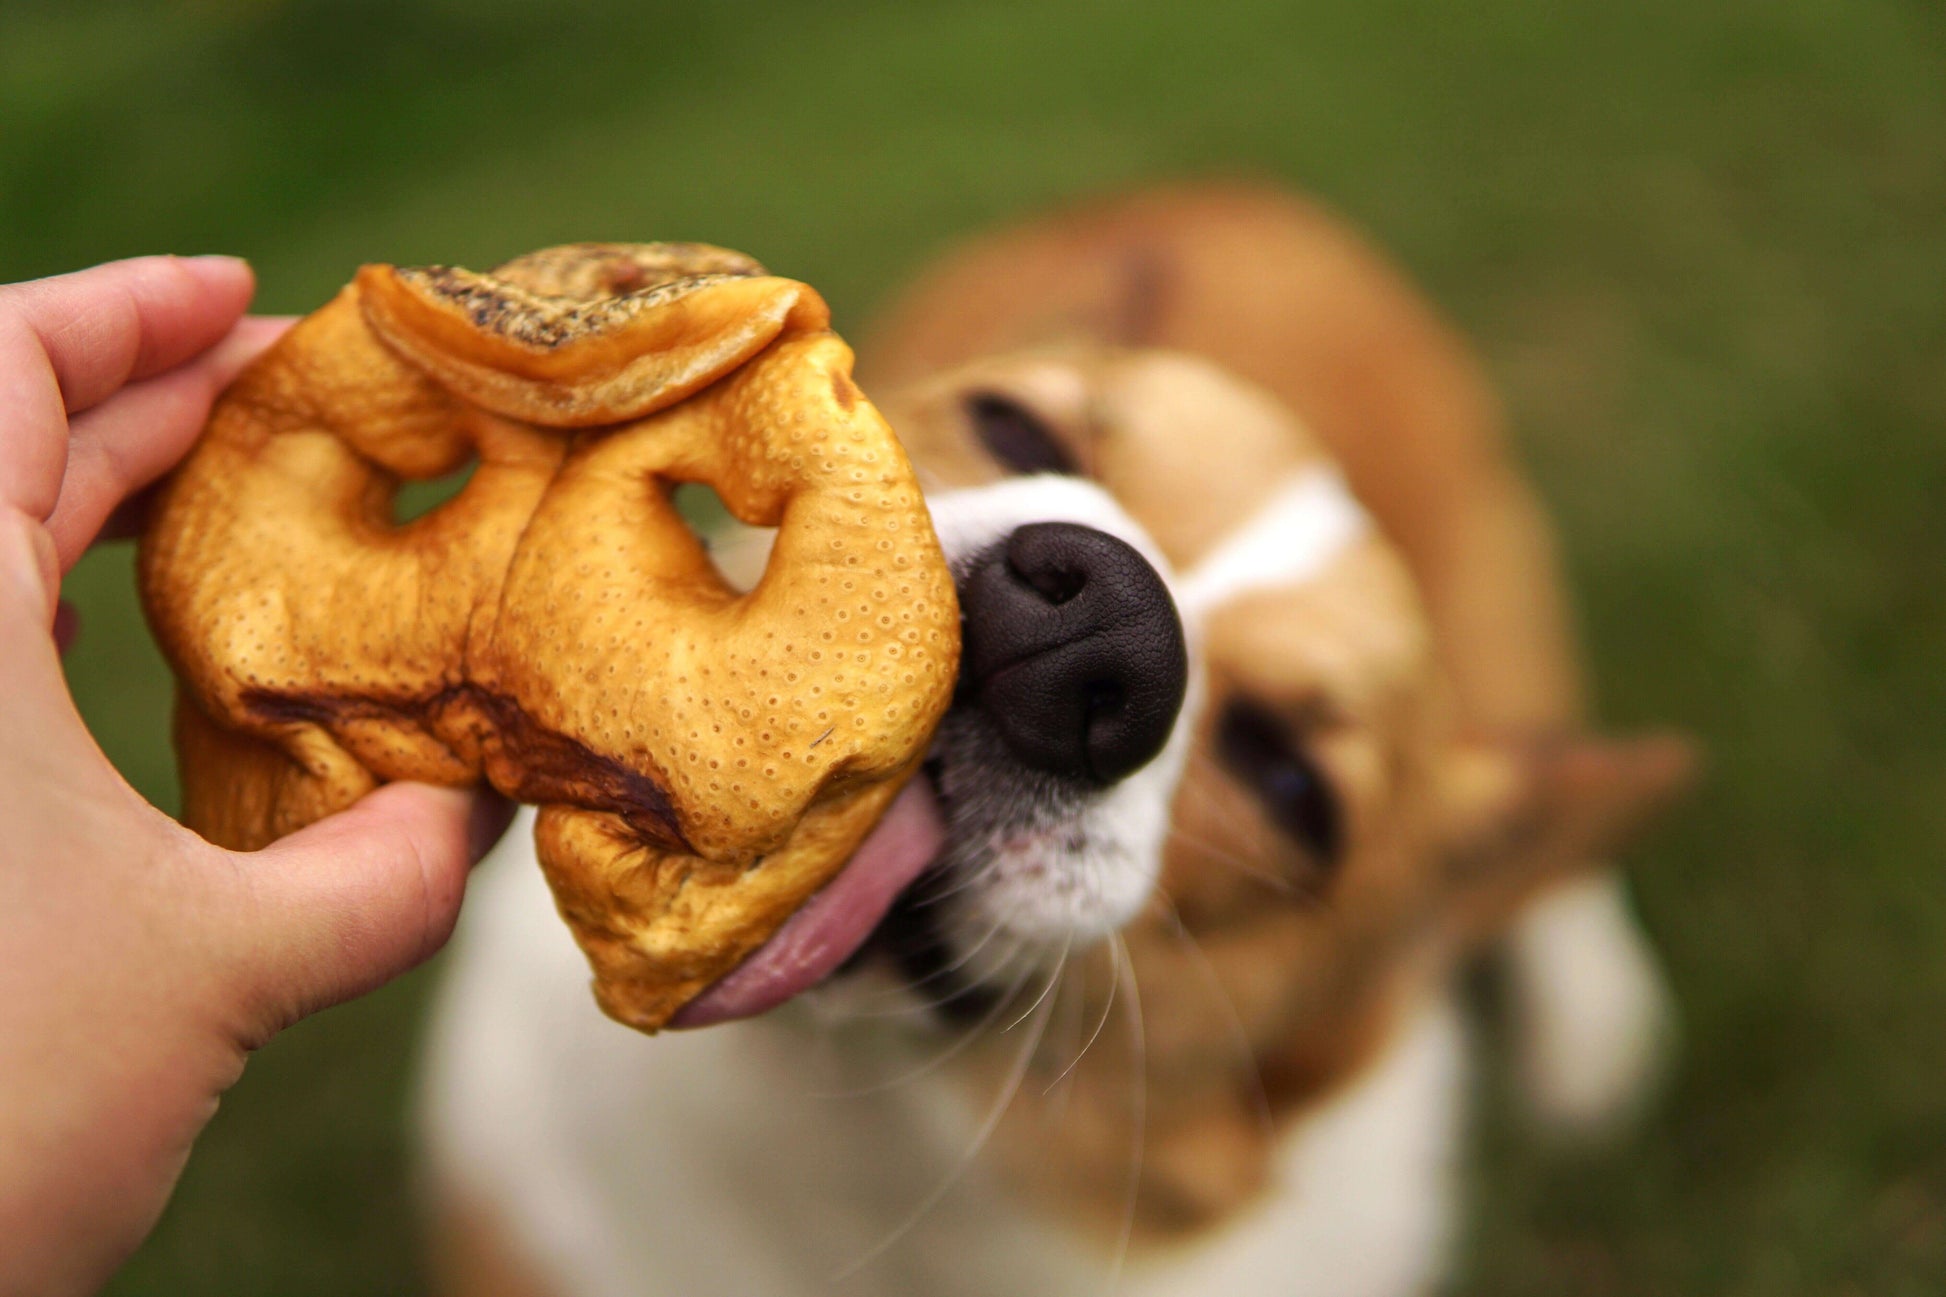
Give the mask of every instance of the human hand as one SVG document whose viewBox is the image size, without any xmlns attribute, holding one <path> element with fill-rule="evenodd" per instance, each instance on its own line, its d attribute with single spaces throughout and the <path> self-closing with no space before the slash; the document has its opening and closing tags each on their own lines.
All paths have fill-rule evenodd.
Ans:
<svg viewBox="0 0 1946 1297">
<path fill-rule="evenodd" d="M 242 317 L 255 286 L 247 266 L 230 258 L 142 258 L 0 289 L 0 827 L 0 1241 L 0 1294 L 88 1292 L 100 1284 L 152 1228 L 200 1131 L 253 1049 L 302 1016 L 373 989 L 436 952 L 453 929 L 468 869 L 505 825 L 506 807 L 488 795 L 410 784 L 387 785 L 347 810 L 253 855 L 214 848 L 146 803 L 116 772 L 85 729 L 66 688 L 54 638 L 60 578 L 123 507 L 187 451 L 219 390 L 282 330 L 282 322 Z"/>
</svg>

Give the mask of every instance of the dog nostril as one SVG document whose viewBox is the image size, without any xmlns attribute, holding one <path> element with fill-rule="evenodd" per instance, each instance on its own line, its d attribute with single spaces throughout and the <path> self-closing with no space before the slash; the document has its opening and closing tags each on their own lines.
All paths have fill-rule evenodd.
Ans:
<svg viewBox="0 0 1946 1297">
<path fill-rule="evenodd" d="M 1067 603 L 1078 594 L 1086 584 L 1086 576 L 1082 571 L 1066 568 L 1048 567 L 1030 571 L 1017 571 L 1021 577 L 1052 605 L 1057 606 Z"/>
<path fill-rule="evenodd" d="M 1120 683 L 1115 681 L 1093 681 L 1087 687 L 1088 710 L 1091 716 L 1119 712 L 1125 704 L 1126 694 Z"/>
<path fill-rule="evenodd" d="M 1150 761 L 1168 740 L 1186 690 L 1187 660 L 1181 625 L 1167 588 L 1152 567 L 1127 542 L 1095 529 L 1071 523 L 1037 523 L 1020 528 L 968 575 L 960 595 L 965 618 L 962 685 L 1020 761 L 1033 768 L 1096 784 L 1113 783 Z"/>
</svg>

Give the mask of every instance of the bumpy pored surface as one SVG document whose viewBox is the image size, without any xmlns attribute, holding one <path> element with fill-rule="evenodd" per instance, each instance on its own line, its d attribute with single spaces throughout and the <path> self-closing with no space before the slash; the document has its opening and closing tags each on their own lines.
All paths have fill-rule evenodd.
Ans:
<svg viewBox="0 0 1946 1297">
<path fill-rule="evenodd" d="M 850 380 L 851 356 L 814 291 L 731 252 L 700 245 L 577 245 L 535 252 L 488 273 L 372 266 L 259 360 L 219 401 L 204 436 L 160 498 L 140 554 L 144 606 L 181 683 L 177 724 L 186 822 L 216 843 L 253 848 L 342 807 L 385 780 L 487 781 L 511 798 L 541 804 L 537 844 L 562 912 L 595 967 L 597 999 L 612 1016 L 651 1031 L 760 945 L 844 863 L 910 774 L 950 696 L 959 647 L 953 587 L 910 466 L 890 430 Z M 779 528 L 767 572 L 748 594 L 729 588 L 669 499 L 674 483 L 707 482 L 742 522 Z M 451 501 L 404 525 L 392 519 L 398 482 L 447 475 L 472 461 L 473 473 Z"/>
</svg>

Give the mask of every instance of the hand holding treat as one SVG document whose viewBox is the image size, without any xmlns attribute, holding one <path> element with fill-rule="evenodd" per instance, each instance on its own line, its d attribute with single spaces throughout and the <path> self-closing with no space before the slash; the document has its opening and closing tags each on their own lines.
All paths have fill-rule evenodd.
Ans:
<svg viewBox="0 0 1946 1297">
<path fill-rule="evenodd" d="M 234 259 L 147 257 L 0 289 L 0 662 L 0 989 L 0 1293 L 91 1292 L 154 1224 L 195 1139 L 252 1051 L 299 1017 L 372 989 L 425 959 L 446 941 L 470 867 L 506 823 L 497 798 L 400 782 L 248 858 L 201 841 L 141 798 L 101 753 L 70 699 L 55 645 L 73 635 L 74 622 L 55 613 L 61 577 L 99 535 L 112 534 L 140 511 L 142 489 L 176 462 L 199 433 L 216 393 L 283 330 L 280 322 L 240 317 L 253 289 L 249 269 Z"/>
<path fill-rule="evenodd" d="M 347 805 L 385 781 L 478 782 L 542 807 L 537 842 L 560 907 L 594 966 L 599 1002 L 617 1019 L 652 1031 L 756 949 L 844 865 L 912 771 L 953 688 L 958 608 L 913 472 L 888 427 L 849 379 L 850 357 L 817 294 L 734 253 L 698 245 L 579 245 L 531 253 L 489 273 L 368 266 L 336 300 L 298 325 L 231 388 L 159 504 L 142 550 L 142 589 L 152 623 L 183 683 L 177 718 L 187 822 L 221 846 L 257 847 Z M 779 529 L 768 571 L 747 595 L 729 588 L 669 501 L 675 483 L 708 482 L 740 521 Z M 397 484 L 447 473 L 478 461 L 460 494 L 419 520 L 393 522 Z"/>
</svg>

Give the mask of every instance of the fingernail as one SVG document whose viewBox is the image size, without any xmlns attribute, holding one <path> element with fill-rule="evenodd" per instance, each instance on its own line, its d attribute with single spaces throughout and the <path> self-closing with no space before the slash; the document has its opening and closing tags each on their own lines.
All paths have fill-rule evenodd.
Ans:
<svg viewBox="0 0 1946 1297">
<path fill-rule="evenodd" d="M 255 285 L 255 271 L 245 259 L 231 255 L 208 254 L 176 258 L 180 264 L 198 278 L 232 281 L 241 279 Z"/>
</svg>

